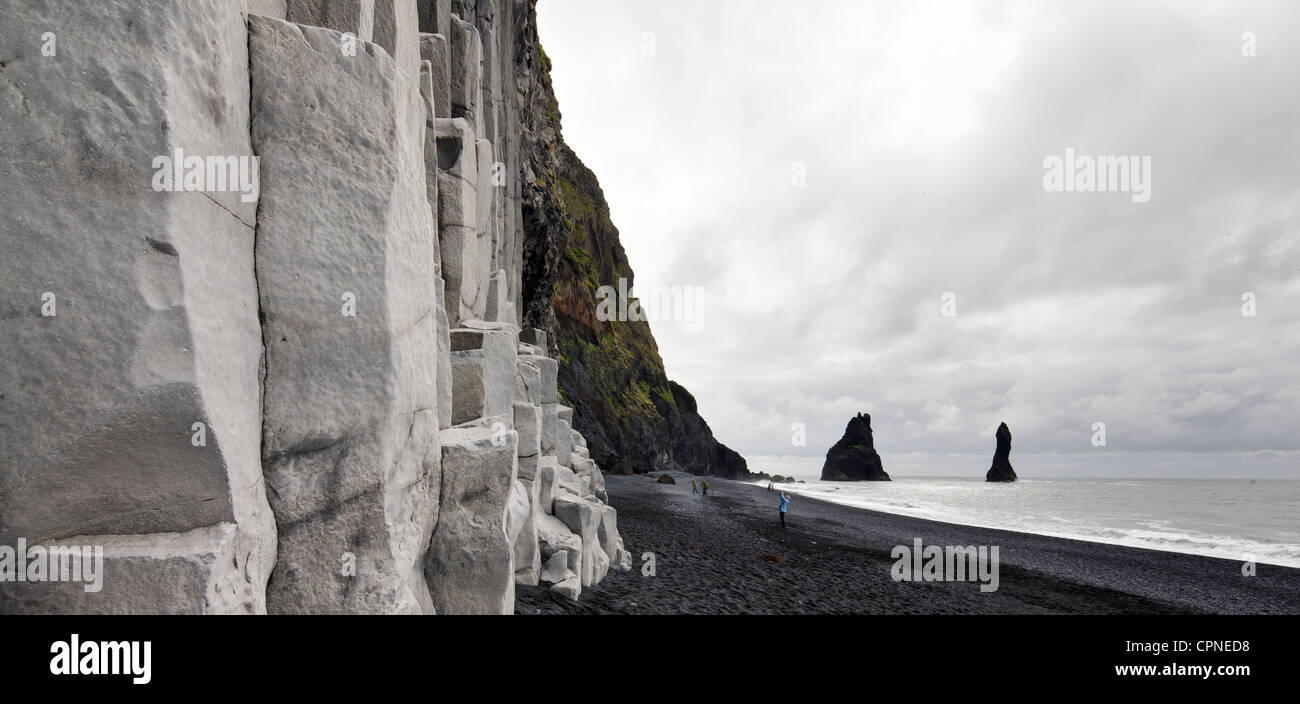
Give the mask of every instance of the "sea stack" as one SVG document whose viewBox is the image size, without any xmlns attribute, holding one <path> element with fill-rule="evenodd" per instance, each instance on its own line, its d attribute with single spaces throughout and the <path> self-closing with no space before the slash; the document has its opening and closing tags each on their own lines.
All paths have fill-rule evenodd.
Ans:
<svg viewBox="0 0 1300 704">
<path fill-rule="evenodd" d="M 849 421 L 843 436 L 828 452 L 820 478 L 825 481 L 889 481 L 890 477 L 883 469 L 881 458 L 875 450 L 869 414 L 859 413 Z"/>
<path fill-rule="evenodd" d="M 986 482 L 1009 482 L 1016 481 L 1017 477 L 1009 461 L 1009 456 L 1011 445 L 1011 435 L 1008 427 L 1005 422 L 1001 422 L 996 432 L 996 439 L 997 443 L 992 464 L 986 475 Z"/>
</svg>

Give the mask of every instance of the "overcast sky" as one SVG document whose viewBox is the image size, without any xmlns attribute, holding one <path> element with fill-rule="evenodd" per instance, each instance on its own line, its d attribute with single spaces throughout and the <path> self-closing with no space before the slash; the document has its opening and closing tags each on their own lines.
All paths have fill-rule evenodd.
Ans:
<svg viewBox="0 0 1300 704">
<path fill-rule="evenodd" d="M 886 458 L 945 453 L 992 454 L 994 428 L 1007 421 L 1017 453 L 1300 451 L 1300 5 L 1290 2 L 871 2 L 542 0 L 538 19 L 570 145 L 599 177 L 639 286 L 697 287 L 707 294 L 694 319 L 652 323 L 669 375 L 693 391 L 718 438 L 750 458 L 783 455 L 821 459 L 855 411 L 871 412 L 877 447 Z M 1045 158 L 1065 159 L 1067 147 L 1077 155 L 1150 157 L 1148 202 L 1130 192 L 1046 191 Z M 793 423 L 807 426 L 807 446 L 792 444 Z M 1092 446 L 1096 422 L 1106 424 L 1106 448 Z M 1254 294 L 1255 316 L 1242 315 L 1245 293 Z"/>
</svg>

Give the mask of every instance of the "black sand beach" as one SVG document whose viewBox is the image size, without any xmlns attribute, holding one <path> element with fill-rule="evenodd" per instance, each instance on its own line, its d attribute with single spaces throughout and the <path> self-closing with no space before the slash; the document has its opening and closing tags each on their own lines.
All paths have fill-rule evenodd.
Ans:
<svg viewBox="0 0 1300 704">
<path fill-rule="evenodd" d="M 710 479 L 710 496 L 691 495 L 690 475 L 676 475 L 677 485 L 659 484 L 647 476 L 607 476 L 610 503 L 618 509 L 618 526 L 635 564 L 632 572 L 612 572 L 601 584 L 585 590 L 576 604 L 536 587 L 518 588 L 516 613 L 751 614 L 1185 614 L 1300 614 L 1300 569 L 1258 564 L 1255 576 L 1243 576 L 1237 561 L 1071 540 L 937 522 L 841 506 L 793 495 L 786 531 L 780 528 L 777 511 L 778 495 L 745 483 Z M 911 544 L 918 537 L 927 545 L 1000 546 L 999 586 L 995 592 L 981 593 L 978 582 L 893 582 L 891 549 Z M 643 576 L 641 568 L 645 552 L 655 553 L 655 577 Z M 784 562 L 766 561 L 760 555 L 778 555 Z"/>
</svg>

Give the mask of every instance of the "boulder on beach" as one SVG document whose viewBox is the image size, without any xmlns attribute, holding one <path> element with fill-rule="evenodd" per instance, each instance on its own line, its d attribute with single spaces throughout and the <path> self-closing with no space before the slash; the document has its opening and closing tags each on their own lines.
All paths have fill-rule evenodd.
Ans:
<svg viewBox="0 0 1300 704">
<path fill-rule="evenodd" d="M 890 477 L 883 469 L 881 459 L 875 450 L 869 414 L 859 413 L 849 421 L 843 436 L 828 452 L 821 474 L 822 481 L 889 481 Z"/>
<path fill-rule="evenodd" d="M 635 469 L 634 464 L 625 460 L 620 460 L 607 472 L 608 474 L 626 476 L 630 476 L 635 474 Z"/>
<path fill-rule="evenodd" d="M 1018 480 L 1016 474 L 1009 461 L 1009 456 L 1011 444 L 1011 435 L 1008 427 L 1005 422 L 1001 422 L 996 432 L 996 448 L 992 464 L 986 475 L 986 482 L 1009 482 Z"/>
<path fill-rule="evenodd" d="M 665 473 L 660 475 L 657 480 L 658 483 L 665 484 L 676 484 L 674 478 L 670 475 Z"/>
</svg>

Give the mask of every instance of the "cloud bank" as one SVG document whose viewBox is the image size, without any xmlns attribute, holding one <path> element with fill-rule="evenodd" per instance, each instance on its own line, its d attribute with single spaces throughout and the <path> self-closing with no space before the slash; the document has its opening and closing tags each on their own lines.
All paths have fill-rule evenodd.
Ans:
<svg viewBox="0 0 1300 704">
<path fill-rule="evenodd" d="M 641 287 L 698 287 L 707 294 L 695 320 L 652 323 L 669 375 L 691 389 L 719 439 L 746 455 L 821 458 L 856 411 L 871 412 L 880 453 L 991 453 L 998 422 L 1010 424 L 1017 453 L 1300 452 L 1300 90 L 1300 8 L 1287 3 L 957 2 L 831 2 L 542 0 L 539 21 L 569 142 L 599 177 Z M 1136 202 L 1131 193 L 1045 190 L 1045 161 L 1069 151 L 1077 155 L 1150 157 L 1148 202 Z M 1095 423 L 1105 423 L 1107 447 L 1094 447 Z M 806 428 L 806 445 L 792 444 L 795 423 Z"/>
</svg>

